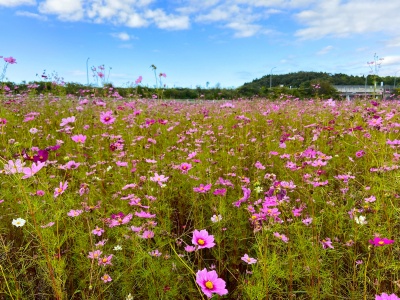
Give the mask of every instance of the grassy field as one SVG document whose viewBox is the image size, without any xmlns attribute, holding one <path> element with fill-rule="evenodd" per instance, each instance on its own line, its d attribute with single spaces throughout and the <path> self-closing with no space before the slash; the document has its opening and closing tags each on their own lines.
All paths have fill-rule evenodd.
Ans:
<svg viewBox="0 0 400 300">
<path fill-rule="evenodd" d="M 102 99 L 98 98 L 5 96 L 0 101 L 1 160 L 0 219 L 0 299 L 208 299 L 399 299 L 394 294 L 400 295 L 399 232 L 400 193 L 399 164 L 400 133 L 399 102 L 310 100 L 306 101 L 284 100 L 274 102 L 263 99 L 188 103 L 147 99 Z"/>
</svg>

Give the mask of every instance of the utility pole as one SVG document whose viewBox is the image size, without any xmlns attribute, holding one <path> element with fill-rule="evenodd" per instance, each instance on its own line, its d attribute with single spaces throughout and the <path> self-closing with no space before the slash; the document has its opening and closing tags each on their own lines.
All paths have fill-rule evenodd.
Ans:
<svg viewBox="0 0 400 300">
<path fill-rule="evenodd" d="M 273 67 L 270 72 L 270 90 L 272 87 L 272 73 L 273 69 L 277 68 L 275 67 Z"/>
<path fill-rule="evenodd" d="M 395 90 L 396 86 L 396 78 L 397 74 L 400 70 L 399 70 L 395 72 L 394 83 L 393 87 Z"/>
<path fill-rule="evenodd" d="M 90 58 L 87 58 L 86 64 L 87 70 L 87 84 L 89 87 L 89 81 L 88 66 L 88 62 Z"/>
</svg>

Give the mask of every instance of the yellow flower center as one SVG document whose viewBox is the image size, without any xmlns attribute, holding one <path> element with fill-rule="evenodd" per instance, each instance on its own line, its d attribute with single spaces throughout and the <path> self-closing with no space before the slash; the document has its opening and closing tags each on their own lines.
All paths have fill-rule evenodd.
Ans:
<svg viewBox="0 0 400 300">
<path fill-rule="evenodd" d="M 198 239 L 197 242 L 199 245 L 204 245 L 205 243 L 206 242 L 202 239 Z"/>
<path fill-rule="evenodd" d="M 213 289 L 213 283 L 211 281 L 207 281 L 205 284 L 205 286 L 209 289 Z"/>
<path fill-rule="evenodd" d="M 95 258 L 98 258 L 99 255 L 96 253 L 92 256 Z"/>
<path fill-rule="evenodd" d="M 257 219 L 257 216 L 253 215 L 251 218 L 254 220 Z"/>
<path fill-rule="evenodd" d="M 102 261 L 104 263 L 105 263 L 109 260 L 107 258 L 103 258 Z"/>
<path fill-rule="evenodd" d="M 379 241 L 378 244 L 380 245 L 384 245 L 384 241 Z"/>
<path fill-rule="evenodd" d="M 107 275 L 105 275 L 103 276 L 104 280 L 108 280 L 109 276 Z"/>
<path fill-rule="evenodd" d="M 63 191 L 61 188 L 57 188 L 57 192 L 60 193 Z"/>
</svg>

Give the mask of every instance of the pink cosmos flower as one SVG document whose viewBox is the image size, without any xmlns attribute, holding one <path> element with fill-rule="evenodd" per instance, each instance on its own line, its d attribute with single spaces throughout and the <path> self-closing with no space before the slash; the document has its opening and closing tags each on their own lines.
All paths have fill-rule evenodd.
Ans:
<svg viewBox="0 0 400 300">
<path fill-rule="evenodd" d="M 107 265 L 112 265 L 111 261 L 113 256 L 112 254 L 108 256 L 104 256 L 103 258 L 99 258 L 98 261 L 98 265 L 104 266 Z"/>
<path fill-rule="evenodd" d="M 376 118 L 373 118 L 369 120 L 368 121 L 368 125 L 372 127 L 377 127 L 382 125 L 383 121 L 384 120 L 380 117 Z"/>
<path fill-rule="evenodd" d="M 365 155 L 365 151 L 361 150 L 359 152 L 358 150 L 355 154 L 357 158 L 360 158 L 364 156 Z"/>
<path fill-rule="evenodd" d="M 279 232 L 274 232 L 273 235 L 278 238 L 282 240 L 283 242 L 288 243 L 289 239 L 286 235 L 278 233 Z"/>
<path fill-rule="evenodd" d="M 225 196 L 226 195 L 226 191 L 228 190 L 224 189 L 217 189 L 212 193 L 215 195 Z"/>
<path fill-rule="evenodd" d="M 375 300 L 400 300 L 400 299 L 397 295 L 393 294 L 389 295 L 387 293 L 383 293 L 380 295 L 375 295 Z"/>
<path fill-rule="evenodd" d="M 213 293 L 220 295 L 220 296 L 228 294 L 228 290 L 224 287 L 226 287 L 226 283 L 223 279 L 219 278 L 215 270 L 209 271 L 205 268 L 203 270 L 199 270 L 196 274 L 196 280 L 197 284 L 201 287 L 203 293 L 209 298 L 211 298 Z"/>
<path fill-rule="evenodd" d="M 42 228 L 46 228 L 51 227 L 56 223 L 54 222 L 50 222 L 47 224 L 39 226 Z"/>
<path fill-rule="evenodd" d="M 110 277 L 108 274 L 104 274 L 101 278 L 101 281 L 102 279 L 104 283 L 106 283 L 112 281 L 111 275 Z"/>
<path fill-rule="evenodd" d="M 128 223 L 132 218 L 134 216 L 131 214 L 129 214 L 125 216 L 124 217 L 122 213 L 122 217 L 121 215 L 114 216 L 116 217 L 112 219 L 109 226 L 110 228 L 113 227 Z"/>
<path fill-rule="evenodd" d="M 392 240 L 385 238 L 376 237 L 372 240 L 369 240 L 369 242 L 370 244 L 375 246 L 376 247 L 394 243 L 394 240 Z"/>
<path fill-rule="evenodd" d="M 188 172 L 192 167 L 193 166 L 189 163 L 184 163 L 186 162 L 182 163 L 183 164 L 179 165 L 179 169 L 181 170 L 182 174 L 187 174 Z"/>
<path fill-rule="evenodd" d="M 76 118 L 75 120 L 75 116 L 73 116 L 71 117 L 63 118 L 60 124 L 61 128 L 62 127 L 70 123 L 71 123 L 75 122 Z"/>
<path fill-rule="evenodd" d="M 164 175 L 158 175 L 158 173 L 154 173 L 154 177 L 150 177 L 150 180 L 154 182 L 157 182 L 161 187 L 163 184 L 163 183 L 168 181 L 169 177 L 165 177 Z"/>
<path fill-rule="evenodd" d="M 157 215 L 155 214 L 151 214 L 148 212 L 146 212 L 142 210 L 143 211 L 137 212 L 135 212 L 135 216 L 143 218 L 153 218 Z"/>
<path fill-rule="evenodd" d="M 97 226 L 96 227 L 92 232 L 94 235 L 101 236 L 105 231 L 105 230 Z"/>
<path fill-rule="evenodd" d="M 98 250 L 97 250 L 93 252 L 89 252 L 88 258 L 93 259 L 99 259 L 99 258 L 102 253 L 102 251 Z"/>
<path fill-rule="evenodd" d="M 101 124 L 102 123 L 108 125 L 110 125 L 114 123 L 116 119 L 112 116 L 113 111 L 108 111 L 106 112 L 101 112 L 100 117 Z"/>
<path fill-rule="evenodd" d="M 199 230 L 194 230 L 193 234 L 192 241 L 193 244 L 198 246 L 198 249 L 209 248 L 213 248 L 211 247 L 215 246 L 214 240 L 214 236 L 213 235 L 209 235 L 207 231 L 205 230 L 197 231 Z"/>
<path fill-rule="evenodd" d="M 184 246 L 186 247 L 184 248 L 186 252 L 192 252 L 196 250 L 196 247 L 195 246 L 187 245 L 188 246 Z"/>
<path fill-rule="evenodd" d="M 242 260 L 248 264 L 255 264 L 257 261 L 257 259 L 249 257 L 248 254 L 244 254 L 244 256 L 240 259 Z"/>
<path fill-rule="evenodd" d="M 252 191 L 248 188 L 244 186 L 242 186 L 242 190 L 244 194 L 242 198 L 232 204 L 235 205 L 233 206 L 240 207 L 241 203 L 242 203 L 248 200 L 250 196 L 251 192 Z"/>
<path fill-rule="evenodd" d="M 265 169 L 265 165 L 264 167 L 258 160 L 255 164 L 255 167 L 258 169 L 264 170 Z"/>
<path fill-rule="evenodd" d="M 323 249 L 329 248 L 334 249 L 334 247 L 333 246 L 330 238 L 325 238 L 324 240 L 320 241 L 322 245 Z"/>
<path fill-rule="evenodd" d="M 86 140 L 87 137 L 85 135 L 79 134 L 80 135 L 75 135 L 70 138 L 74 141 L 74 142 L 84 144 Z"/>
<path fill-rule="evenodd" d="M 21 159 L 17 159 L 15 162 L 11 160 L 8 161 L 8 164 L 5 164 L 4 167 L 4 173 L 7 174 L 23 173 L 23 168 L 25 164 L 25 163 L 22 162 Z"/>
<path fill-rule="evenodd" d="M 312 218 L 308 217 L 310 218 L 306 218 L 301 221 L 307 226 L 309 226 L 312 222 L 313 218 Z"/>
<path fill-rule="evenodd" d="M 154 232 L 150 230 L 145 230 L 140 237 L 144 239 L 150 239 L 154 237 Z"/>
<path fill-rule="evenodd" d="M 206 193 L 210 190 L 212 185 L 210 184 L 205 185 L 201 183 L 199 187 L 194 187 L 193 190 L 195 192 L 202 193 Z"/>
<path fill-rule="evenodd" d="M 122 167 L 127 167 L 128 166 L 128 162 L 118 161 L 116 163 L 117 166 Z"/>
<path fill-rule="evenodd" d="M 67 188 L 68 187 L 68 183 L 67 181 L 65 182 L 60 182 L 60 184 L 58 188 L 55 188 L 54 194 L 54 198 L 55 198 L 64 193 L 64 192 Z"/>
<path fill-rule="evenodd" d="M 137 85 L 141 83 L 142 81 L 142 76 L 140 76 L 136 79 L 135 84 Z"/>
<path fill-rule="evenodd" d="M 83 211 L 84 210 L 70 210 L 67 214 L 68 216 L 73 217 L 79 216 Z"/>
<path fill-rule="evenodd" d="M 34 176 L 32 175 L 34 175 L 46 165 L 46 163 L 44 162 L 37 162 L 37 165 L 36 163 L 32 163 L 31 167 L 24 167 L 23 170 L 24 176 L 21 178 L 24 179 Z"/>
<path fill-rule="evenodd" d="M 16 63 L 16 59 L 10 56 L 11 57 L 5 57 L 3 58 L 6 63 L 10 64 L 14 64 Z"/>
</svg>

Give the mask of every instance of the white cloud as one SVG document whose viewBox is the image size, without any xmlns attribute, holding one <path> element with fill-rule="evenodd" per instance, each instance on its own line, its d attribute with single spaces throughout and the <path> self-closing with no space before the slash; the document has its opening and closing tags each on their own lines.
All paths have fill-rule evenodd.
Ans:
<svg viewBox="0 0 400 300">
<path fill-rule="evenodd" d="M 213 9 L 209 12 L 208 13 L 199 15 L 196 19 L 196 21 L 203 22 L 212 22 L 221 21 L 232 20 L 232 18 L 240 13 L 240 8 L 235 5 L 227 7 L 225 6 L 219 6 Z"/>
<path fill-rule="evenodd" d="M 261 26 L 252 24 L 248 24 L 239 22 L 231 22 L 225 26 L 234 30 L 235 30 L 234 36 L 239 38 L 250 37 L 254 35 L 260 31 L 261 30 Z"/>
<path fill-rule="evenodd" d="M 322 55 L 326 54 L 332 50 L 333 48 L 334 47 L 330 45 L 325 47 L 324 48 L 317 52 L 317 55 Z"/>
<path fill-rule="evenodd" d="M 14 14 L 16 14 L 16 16 L 20 16 L 32 18 L 43 21 L 46 21 L 47 19 L 47 17 L 45 16 L 30 12 L 26 11 L 18 11 Z"/>
<path fill-rule="evenodd" d="M 47 14 L 53 14 L 57 15 L 61 20 L 76 21 L 81 20 L 84 14 L 82 5 L 81 0 L 46 0 L 46 1 L 39 3 L 39 12 Z"/>
<path fill-rule="evenodd" d="M 174 15 L 171 14 L 167 15 L 164 11 L 160 9 L 155 9 L 157 10 L 150 10 L 146 11 L 145 16 L 146 18 L 150 19 L 156 24 L 158 28 L 164 29 L 175 30 L 188 29 L 190 25 L 189 19 L 188 16 Z"/>
<path fill-rule="evenodd" d="M 12 7 L 16 6 L 27 5 L 35 5 L 36 3 L 36 1 L 34 0 L 0 0 L 0 6 Z"/>
<path fill-rule="evenodd" d="M 130 35 L 125 32 L 121 32 L 119 33 L 112 33 L 111 35 L 116 38 L 123 41 L 129 41 L 131 39 Z"/>
<path fill-rule="evenodd" d="M 400 36 L 396 37 L 391 39 L 392 40 L 387 40 L 386 43 L 387 46 L 390 47 L 400 47 Z"/>
<path fill-rule="evenodd" d="M 296 15 L 297 19 L 306 27 L 297 31 L 295 35 L 302 39 L 318 39 L 326 36 L 345 37 L 355 34 L 366 34 L 374 32 L 380 32 L 393 33 L 397 31 L 400 26 L 400 18 L 398 18 L 398 12 L 400 9 L 400 1 L 394 0 L 388 0 L 383 3 L 376 0 L 367 2 L 363 0 L 349 0 L 345 2 L 338 0 L 332 0 L 328 1 L 321 1 L 311 9 L 302 11 Z"/>
<path fill-rule="evenodd" d="M 400 65 L 400 56 L 396 55 L 392 56 L 385 56 L 382 61 L 382 64 L 380 65 L 384 66 L 399 65 Z"/>
</svg>

